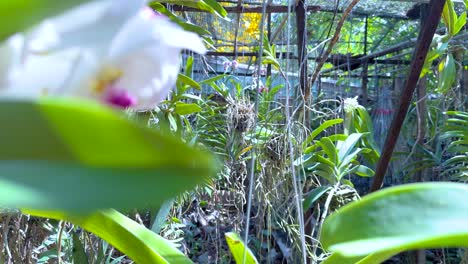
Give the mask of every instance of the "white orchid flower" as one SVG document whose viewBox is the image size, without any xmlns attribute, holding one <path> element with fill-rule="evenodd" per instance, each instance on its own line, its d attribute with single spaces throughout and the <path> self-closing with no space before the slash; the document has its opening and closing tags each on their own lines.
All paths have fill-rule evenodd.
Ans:
<svg viewBox="0 0 468 264">
<path fill-rule="evenodd" d="M 26 38 L 25 54 L 21 62 L 9 75 L 9 86 L 0 93 L 7 96 L 39 96 L 43 95 L 60 96 L 79 96 L 97 99 L 105 103 L 124 108 L 130 107 L 139 110 L 150 109 L 166 97 L 176 81 L 180 68 L 180 53 L 184 48 L 204 55 L 206 49 L 201 39 L 196 34 L 185 31 L 165 17 L 155 13 L 150 9 L 144 7 L 145 1 L 113 0 L 100 0 L 78 7 L 64 14 L 45 21 Z"/>
<path fill-rule="evenodd" d="M 355 110 L 360 107 L 358 100 L 358 96 L 351 98 L 345 98 L 343 101 L 343 108 L 345 113 L 351 113 Z"/>
</svg>

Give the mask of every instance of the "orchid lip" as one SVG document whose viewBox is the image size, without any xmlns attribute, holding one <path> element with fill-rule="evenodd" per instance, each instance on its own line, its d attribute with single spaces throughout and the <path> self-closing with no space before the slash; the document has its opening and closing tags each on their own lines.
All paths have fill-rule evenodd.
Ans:
<svg viewBox="0 0 468 264">
<path fill-rule="evenodd" d="M 115 88 L 115 87 L 110 86 L 107 93 L 104 98 L 104 100 L 107 104 L 120 108 L 129 108 L 136 105 L 138 101 L 136 97 L 130 94 L 127 90 Z"/>
</svg>

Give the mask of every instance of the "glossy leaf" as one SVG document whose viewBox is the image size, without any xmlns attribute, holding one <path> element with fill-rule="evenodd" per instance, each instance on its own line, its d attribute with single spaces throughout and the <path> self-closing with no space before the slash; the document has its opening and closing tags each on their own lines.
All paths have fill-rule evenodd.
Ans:
<svg viewBox="0 0 468 264">
<path fill-rule="evenodd" d="M 454 35 L 455 25 L 457 19 L 457 15 L 454 9 L 454 6 L 452 0 L 447 0 L 445 3 L 442 14 L 442 19 L 444 23 L 447 28 L 450 35 L 452 36 Z"/>
<path fill-rule="evenodd" d="M 441 247 L 468 247 L 468 203 L 453 201 L 466 201 L 468 197 L 468 185 L 455 183 L 421 183 L 398 186 L 390 188 L 365 196 L 362 200 L 348 204 L 327 218 L 323 226 L 321 238 L 322 245 L 328 250 L 347 258 L 363 257 L 373 254 L 382 254 L 386 252 L 391 254 L 384 254 L 388 257 L 399 252 L 408 250 Z M 379 263 L 377 262 L 362 262 L 366 263 Z"/>
<path fill-rule="evenodd" d="M 347 257 L 337 254 L 333 254 L 323 261 L 321 264 L 374 264 L 381 263 L 387 259 L 399 253 L 399 251 L 383 251 L 385 252 L 381 252 L 362 257 L 361 256 L 355 257 Z"/>
<path fill-rule="evenodd" d="M 322 197 L 327 191 L 331 189 L 331 186 L 327 185 L 329 186 L 320 186 L 311 191 L 310 192 L 307 196 L 307 197 L 303 202 L 303 209 L 306 210 L 307 210 L 312 207 L 313 203 Z"/>
<path fill-rule="evenodd" d="M 366 166 L 363 165 L 359 165 L 355 167 L 355 171 L 352 172 L 358 175 L 358 176 L 365 177 L 370 177 L 374 175 L 374 171 Z"/>
<path fill-rule="evenodd" d="M 335 164 L 339 163 L 338 162 L 338 154 L 335 146 L 331 140 L 327 137 L 322 137 L 318 143 L 325 152 L 330 160 Z"/>
<path fill-rule="evenodd" d="M 361 138 L 363 134 L 359 133 L 352 133 L 354 134 L 350 134 L 347 138 L 341 145 L 337 146 L 338 149 L 339 147 L 338 158 L 341 162 L 351 153 L 355 151 L 355 146 L 359 141 Z"/>
<path fill-rule="evenodd" d="M 452 86 L 456 80 L 456 69 L 455 62 L 454 58 L 452 54 L 448 54 L 439 64 L 439 80 L 438 89 L 442 92 L 448 92 L 448 91 Z"/>
<path fill-rule="evenodd" d="M 190 87 L 194 88 L 198 90 L 201 90 L 201 88 L 200 84 L 195 81 L 191 78 L 183 74 L 179 73 L 177 81 L 182 83 L 183 84 L 188 85 Z M 179 92 L 185 92 L 186 89 L 183 89 L 183 90 Z"/>
<path fill-rule="evenodd" d="M 331 119 L 333 120 L 328 120 L 324 122 L 318 127 L 311 132 L 311 133 L 304 142 L 303 144 L 304 147 L 311 143 L 319 134 L 328 128 L 334 125 L 339 124 L 343 122 L 343 119 Z"/>
<path fill-rule="evenodd" d="M 204 29 L 203 28 L 188 22 L 170 12 L 165 6 L 160 3 L 156 2 L 153 2 L 148 5 L 156 11 L 167 16 L 172 21 L 180 26 L 184 29 L 195 33 L 203 37 L 210 36 L 211 34 L 210 32 Z"/>
<path fill-rule="evenodd" d="M 227 13 L 223 7 L 217 3 L 212 2 L 214 1 L 200 0 L 195 1 L 191 0 L 155 0 L 155 2 L 180 5 L 190 7 L 201 10 L 207 11 L 211 13 L 216 14 L 222 17 L 226 17 Z"/>
<path fill-rule="evenodd" d="M 0 101 L 0 121 L 3 125 L 0 132 L 0 204 L 6 207 L 51 210 L 87 211 L 102 208 L 131 208 L 158 205 L 177 194 L 194 187 L 205 180 L 213 171 L 214 165 L 210 155 L 189 147 L 168 133 L 157 131 L 131 121 L 121 113 L 93 102 L 70 99 L 56 99 L 50 98 L 35 102 L 25 101 Z"/>
<path fill-rule="evenodd" d="M 115 210 L 109 209 L 99 211 L 86 215 L 76 216 L 59 212 L 28 210 L 23 210 L 23 212 L 29 214 L 40 217 L 65 220 L 81 227 L 88 231 L 93 233 L 106 241 L 138 263 L 152 263 L 159 264 L 174 263 L 183 264 L 193 262 L 183 255 L 173 244 L 141 225 Z"/>
<path fill-rule="evenodd" d="M 245 246 L 244 242 L 241 239 L 238 234 L 233 232 L 230 232 L 225 234 L 225 236 L 227 243 L 236 263 L 237 264 L 257 264 L 258 262 L 252 252 L 249 248 Z M 245 259 L 245 263 L 244 260 L 244 254 L 245 252 Z"/>
<path fill-rule="evenodd" d="M 197 104 L 178 103 L 175 106 L 174 114 L 175 113 L 181 115 L 185 115 L 192 114 L 198 112 L 199 112 L 203 109 Z"/>
</svg>

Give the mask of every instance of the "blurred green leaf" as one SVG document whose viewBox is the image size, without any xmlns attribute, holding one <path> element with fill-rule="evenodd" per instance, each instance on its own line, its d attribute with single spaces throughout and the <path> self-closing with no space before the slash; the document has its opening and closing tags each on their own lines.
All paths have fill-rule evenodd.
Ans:
<svg viewBox="0 0 468 264">
<path fill-rule="evenodd" d="M 179 73 L 177 81 L 189 86 L 198 90 L 201 90 L 201 87 L 199 83 L 198 83 L 194 80 L 188 76 L 183 74 Z M 186 89 L 182 89 L 181 93 L 185 92 Z"/>
<path fill-rule="evenodd" d="M 70 99 L 60 99 L 48 98 L 36 102 L 24 101 L 0 101 L 0 122 L 4 125 L 0 131 L 0 200 L 0 204 L 5 207 L 38 209 L 39 210 L 59 210 L 88 211 L 100 208 L 131 208 L 158 205 L 177 194 L 192 188 L 206 180 L 214 171 L 214 164 L 210 155 L 189 147 L 170 134 L 155 130 L 131 121 L 121 113 L 94 102 Z"/>
<path fill-rule="evenodd" d="M 59 13 L 64 10 L 71 8 L 76 5 L 89 1 L 90 0 L 62 0 L 58 1 L 54 0 L 2 0 L 0 3 L 0 16 L 4 22 L 0 25 L 0 41 L 15 33 L 23 31 L 26 29 L 31 27 L 45 18 Z"/>
<path fill-rule="evenodd" d="M 40 217 L 65 220 L 81 227 L 88 231 L 93 233 L 106 241 L 138 263 L 165 263 L 163 264 L 176 263 L 181 264 L 193 262 L 183 255 L 173 244 L 141 225 L 115 210 L 109 209 L 95 212 L 91 214 L 77 216 L 59 212 L 50 211 L 22 210 L 25 213 Z"/>
<path fill-rule="evenodd" d="M 233 232 L 230 232 L 225 234 L 225 236 L 227 243 L 236 263 L 239 264 L 257 264 L 258 262 L 250 249 L 246 247 L 244 243 L 241 239 L 238 234 Z M 246 256 L 244 263 L 244 251 Z"/>
<path fill-rule="evenodd" d="M 226 17 L 227 13 L 223 7 L 216 1 L 210 0 L 196 0 L 198 1 L 190 0 L 154 0 L 153 2 L 159 3 L 176 4 L 178 5 L 185 6 L 197 9 L 207 11 L 211 13 L 216 14 L 222 17 Z"/>
<path fill-rule="evenodd" d="M 176 23 L 184 29 L 195 33 L 203 37 L 211 36 L 211 32 L 208 31 L 181 18 L 175 15 L 160 3 L 156 2 L 153 2 L 148 5 L 156 11 L 161 13 L 165 15 L 174 22 Z"/>
<path fill-rule="evenodd" d="M 190 104 L 182 103 L 177 103 L 175 106 L 175 110 L 173 111 L 177 114 L 182 115 L 194 114 L 193 113 L 199 112 L 203 109 L 197 104 Z"/>
<path fill-rule="evenodd" d="M 348 204 L 327 218 L 323 226 L 321 238 L 322 245 L 328 250 L 340 255 L 340 259 L 363 257 L 373 258 L 377 256 L 386 257 L 378 262 L 358 262 L 362 263 L 377 263 L 399 252 L 416 249 L 447 247 L 468 247 L 468 204 L 462 201 L 468 201 L 468 185 L 455 183 L 421 183 L 398 186 L 390 188 L 365 196 L 362 200 Z M 352 263 L 351 262 L 329 262 L 327 263 Z"/>
</svg>

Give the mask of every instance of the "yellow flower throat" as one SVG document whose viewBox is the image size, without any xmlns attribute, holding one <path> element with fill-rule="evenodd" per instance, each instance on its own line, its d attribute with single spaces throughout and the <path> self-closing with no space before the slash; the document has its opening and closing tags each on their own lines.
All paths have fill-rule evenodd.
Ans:
<svg viewBox="0 0 468 264">
<path fill-rule="evenodd" d="M 112 84 L 120 78 L 123 74 L 122 70 L 119 69 L 115 67 L 104 67 L 99 73 L 96 79 L 91 82 L 91 89 L 94 93 L 101 94 L 105 91 L 108 86 Z"/>
</svg>

